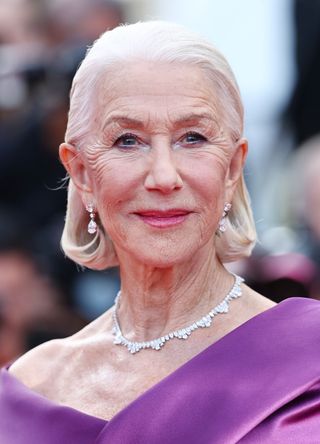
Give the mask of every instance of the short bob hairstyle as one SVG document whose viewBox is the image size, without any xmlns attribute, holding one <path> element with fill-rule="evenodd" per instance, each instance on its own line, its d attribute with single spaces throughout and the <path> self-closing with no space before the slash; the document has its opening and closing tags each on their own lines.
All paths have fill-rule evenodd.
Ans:
<svg viewBox="0 0 320 444">
<path fill-rule="evenodd" d="M 70 95 L 70 107 L 65 141 L 80 150 L 85 150 L 88 145 L 92 147 L 97 143 L 98 133 L 96 114 L 98 107 L 99 87 L 114 76 L 114 67 L 126 64 L 130 61 L 140 60 L 156 62 L 195 65 L 204 71 L 216 94 L 219 104 L 220 118 L 232 141 L 236 142 L 241 138 L 243 130 L 243 108 L 238 86 L 232 71 L 226 59 L 207 41 L 180 25 L 161 21 L 152 21 L 126 25 L 122 25 L 101 35 L 88 51 L 74 78 Z M 88 214 L 71 178 L 69 182 L 67 211 L 61 244 L 66 255 L 80 265 L 94 269 L 103 269 L 118 265 L 117 256 L 111 240 L 100 223 L 95 237 L 87 234 Z M 227 231 L 220 236 L 215 236 L 216 253 L 222 263 L 231 262 L 250 255 L 256 241 L 256 232 L 248 192 L 242 175 L 239 181 L 233 198 L 232 207 L 227 219 Z"/>
</svg>

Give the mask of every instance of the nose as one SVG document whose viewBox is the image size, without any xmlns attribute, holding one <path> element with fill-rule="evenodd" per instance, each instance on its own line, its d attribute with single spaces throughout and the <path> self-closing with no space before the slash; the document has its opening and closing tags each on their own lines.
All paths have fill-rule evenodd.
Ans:
<svg viewBox="0 0 320 444">
<path fill-rule="evenodd" d="M 164 143 L 159 146 L 154 146 L 151 151 L 150 156 L 150 161 L 148 173 L 146 176 L 144 186 L 149 190 L 157 190 L 165 194 L 167 194 L 175 190 L 182 188 L 183 184 L 181 177 L 174 162 L 173 153 L 169 144 Z"/>
</svg>

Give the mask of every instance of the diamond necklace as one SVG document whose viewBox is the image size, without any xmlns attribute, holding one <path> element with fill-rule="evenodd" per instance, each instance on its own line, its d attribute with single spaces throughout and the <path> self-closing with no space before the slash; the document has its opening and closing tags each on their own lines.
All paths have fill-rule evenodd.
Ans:
<svg viewBox="0 0 320 444">
<path fill-rule="evenodd" d="M 118 345 L 124 345 L 133 355 L 143 349 L 149 349 L 160 350 L 165 344 L 168 341 L 175 338 L 180 339 L 188 339 L 192 332 L 200 328 L 210 327 L 215 316 L 222 313 L 227 313 L 229 310 L 229 303 L 232 299 L 236 299 L 242 295 L 242 291 L 240 285 L 245 279 L 233 274 L 235 281 L 233 287 L 223 300 L 207 314 L 197 321 L 186 327 L 171 332 L 163 336 L 149 341 L 141 342 L 134 342 L 130 341 L 123 336 L 118 319 L 117 314 L 121 292 L 119 291 L 115 299 L 113 314 L 113 326 L 112 331 L 115 338 L 113 342 Z"/>
</svg>

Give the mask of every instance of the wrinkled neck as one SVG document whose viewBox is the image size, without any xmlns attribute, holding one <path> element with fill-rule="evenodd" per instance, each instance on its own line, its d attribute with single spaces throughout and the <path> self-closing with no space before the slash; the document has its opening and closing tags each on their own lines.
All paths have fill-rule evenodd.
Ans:
<svg viewBox="0 0 320 444">
<path fill-rule="evenodd" d="M 122 284 L 117 316 L 123 333 L 128 340 L 135 341 L 146 341 L 151 340 L 188 325 L 192 323 L 207 313 L 225 297 L 232 287 L 234 279 L 216 257 L 214 250 L 209 255 L 207 250 L 203 249 L 197 256 L 186 263 L 177 264 L 169 268 L 153 268 L 129 259 L 120 256 L 120 268 Z"/>
</svg>

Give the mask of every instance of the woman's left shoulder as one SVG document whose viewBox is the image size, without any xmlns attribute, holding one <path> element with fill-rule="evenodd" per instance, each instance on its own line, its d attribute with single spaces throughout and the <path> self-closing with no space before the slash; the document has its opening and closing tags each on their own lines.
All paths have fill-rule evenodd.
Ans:
<svg viewBox="0 0 320 444">
<path fill-rule="evenodd" d="M 290 297 L 285 299 L 280 302 L 276 302 L 266 297 L 247 286 L 245 286 L 244 292 L 245 298 L 243 298 L 244 302 L 244 308 L 250 315 L 254 316 L 270 309 L 277 307 L 277 311 L 294 313 L 298 313 L 308 315 L 316 315 L 316 316 L 320 314 L 320 300 L 315 299 L 311 298 L 301 297 Z"/>
<path fill-rule="evenodd" d="M 298 341 L 300 345 L 302 344 L 306 354 L 316 354 L 320 359 L 320 349 L 318 345 L 320 341 L 320 301 L 312 298 L 296 297 L 292 297 L 282 300 L 277 306 L 273 318 L 282 331 L 283 336 L 287 337 L 289 333 L 294 346 L 295 341 Z M 286 340 L 290 342 L 288 338 Z"/>
<path fill-rule="evenodd" d="M 300 320 L 308 318 L 310 322 L 314 321 L 320 330 L 320 301 L 316 299 L 303 297 L 290 297 L 283 300 L 277 305 L 279 311 L 285 313 L 293 319 L 299 318 Z"/>
<path fill-rule="evenodd" d="M 310 337 L 316 338 L 320 342 L 320 301 L 312 298 L 296 297 L 292 297 L 284 300 L 278 304 L 278 308 L 282 315 L 295 330 L 302 335 L 303 334 L 309 334 Z"/>
<path fill-rule="evenodd" d="M 275 320 L 281 320 L 282 323 L 286 323 L 290 329 L 293 328 L 302 332 L 309 332 L 313 331 L 320 336 L 320 301 L 316 299 L 301 297 L 292 297 L 285 299 L 278 303 L 277 303 L 247 287 L 244 290 L 244 295 L 242 308 L 248 321 L 249 320 L 259 315 L 264 315 L 260 319 L 264 319 L 266 323 L 271 322 L 272 325 Z"/>
</svg>

